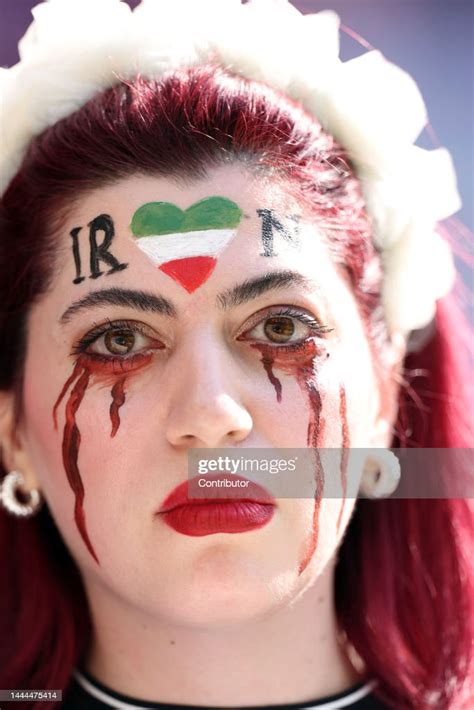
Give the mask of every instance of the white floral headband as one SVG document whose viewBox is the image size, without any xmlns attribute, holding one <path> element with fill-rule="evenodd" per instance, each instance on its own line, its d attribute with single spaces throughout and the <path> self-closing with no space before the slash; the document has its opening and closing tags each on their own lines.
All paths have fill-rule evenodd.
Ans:
<svg viewBox="0 0 474 710">
<path fill-rule="evenodd" d="M 145 0 L 133 11 L 121 0 L 49 0 L 33 8 L 34 21 L 19 44 L 21 62 L 0 72 L 1 132 L 0 184 L 2 193 L 19 168 L 30 141 L 43 130 L 78 109 L 97 93 L 139 73 L 146 78 L 158 78 L 171 69 L 199 64 L 211 59 L 236 74 L 266 83 L 302 104 L 348 152 L 362 185 L 369 214 L 374 222 L 376 246 L 380 249 L 384 270 L 383 302 L 389 330 L 407 333 L 427 325 L 434 317 L 436 300 L 448 293 L 455 276 L 452 252 L 436 231 L 437 222 L 455 213 L 461 205 L 450 155 L 444 148 L 427 151 L 413 145 L 428 120 L 424 103 L 414 79 L 374 50 L 344 63 L 339 58 L 339 18 L 330 11 L 304 16 L 285 0 L 252 0 L 243 6 L 240 0 Z"/>
</svg>

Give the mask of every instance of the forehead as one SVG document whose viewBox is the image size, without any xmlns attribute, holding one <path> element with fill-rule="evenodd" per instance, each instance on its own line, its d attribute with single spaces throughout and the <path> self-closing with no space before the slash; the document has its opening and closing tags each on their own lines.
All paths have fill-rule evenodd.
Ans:
<svg viewBox="0 0 474 710">
<path fill-rule="evenodd" d="M 131 176 L 108 186 L 99 188 L 84 196 L 75 206 L 71 213 L 73 217 L 80 217 L 84 210 L 90 211 L 96 206 L 103 205 L 105 200 L 115 210 L 118 216 L 129 214 L 130 210 L 141 205 L 159 200 L 172 203 L 184 210 L 196 202 L 211 195 L 222 195 L 242 206 L 250 208 L 263 200 L 271 206 L 301 211 L 296 199 L 282 181 L 265 176 L 257 176 L 246 170 L 235 165 L 211 170 L 206 176 L 198 179 L 190 179 L 144 175 Z"/>
<path fill-rule="evenodd" d="M 167 227 L 166 223 L 171 211 L 174 218 L 181 211 L 183 219 L 174 220 L 173 231 L 180 232 L 193 231 L 192 219 L 197 219 L 196 229 L 204 226 L 198 205 L 212 197 L 220 197 L 236 206 L 241 212 L 237 226 L 238 234 L 244 234 L 250 222 L 259 221 L 258 209 L 264 208 L 273 209 L 283 220 L 295 215 L 302 216 L 302 207 L 282 181 L 263 177 L 257 177 L 235 166 L 216 169 L 204 178 L 197 180 L 177 180 L 170 178 L 147 176 L 135 176 L 124 179 L 112 185 L 92 191 L 79 199 L 69 212 L 66 229 L 72 224 L 88 225 L 93 216 L 105 213 L 112 216 L 116 230 L 115 239 L 124 242 L 128 237 L 147 236 L 134 229 L 140 221 L 138 213 L 143 212 L 143 206 L 150 206 L 152 214 L 153 228 Z M 158 205 L 162 210 L 157 212 Z"/>
<path fill-rule="evenodd" d="M 58 239 L 58 278 L 53 290 L 55 299 L 67 306 L 70 301 L 101 289 L 139 287 L 166 294 L 179 303 L 198 302 L 221 291 L 236 282 L 275 270 L 290 269 L 310 277 L 327 272 L 328 255 L 316 225 L 311 223 L 291 191 L 277 180 L 257 178 L 237 167 L 217 169 L 204 179 L 187 183 L 161 177 L 135 176 L 93 191 L 79 199 L 70 210 Z"/>
</svg>

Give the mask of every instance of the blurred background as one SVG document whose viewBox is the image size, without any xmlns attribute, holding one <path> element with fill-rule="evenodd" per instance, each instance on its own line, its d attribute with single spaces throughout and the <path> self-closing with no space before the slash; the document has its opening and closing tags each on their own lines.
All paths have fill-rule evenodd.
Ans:
<svg viewBox="0 0 474 710">
<path fill-rule="evenodd" d="M 418 143 L 423 147 L 429 148 L 441 144 L 449 149 L 455 162 L 463 205 L 458 217 L 472 232 L 474 228 L 473 196 L 474 192 L 474 0 L 293 0 L 293 4 L 305 13 L 328 9 L 334 10 L 340 15 L 342 23 L 411 74 L 419 84 L 426 102 L 434 135 L 425 133 Z M 0 66 L 10 66 L 18 61 L 17 44 L 31 20 L 31 8 L 38 4 L 36 0 L 0 0 Z M 365 51 L 352 37 L 342 35 L 341 59 L 349 59 Z M 463 262 L 459 266 L 465 279 L 474 288 L 473 272 Z M 140 0 L 128 0 L 133 8 Z"/>
</svg>

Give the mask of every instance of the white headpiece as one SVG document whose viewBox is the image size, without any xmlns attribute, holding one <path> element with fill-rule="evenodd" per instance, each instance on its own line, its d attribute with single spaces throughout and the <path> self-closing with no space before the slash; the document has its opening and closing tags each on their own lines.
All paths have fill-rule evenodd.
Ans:
<svg viewBox="0 0 474 710">
<path fill-rule="evenodd" d="M 376 245 L 381 249 L 384 272 L 383 300 L 389 329 L 407 332 L 425 326 L 434 316 L 435 302 L 451 288 L 455 274 L 451 250 L 436 232 L 436 223 L 457 211 L 461 205 L 450 155 L 444 148 L 427 151 L 413 145 L 427 121 L 426 108 L 414 79 L 374 50 L 344 63 L 339 58 L 339 17 L 330 11 L 304 16 L 285 0 L 252 0 L 243 6 L 240 0 L 145 0 L 133 11 L 121 0 L 49 0 L 33 8 L 34 21 L 19 44 L 21 62 L 0 74 L 1 140 L 0 180 L 2 193 L 18 169 L 30 141 L 47 127 L 84 105 L 95 94 L 139 73 L 146 78 L 158 78 L 171 69 L 199 64 L 211 60 L 246 78 L 262 81 L 301 103 L 347 151 L 361 181 L 368 210 L 374 222 Z"/>
</svg>

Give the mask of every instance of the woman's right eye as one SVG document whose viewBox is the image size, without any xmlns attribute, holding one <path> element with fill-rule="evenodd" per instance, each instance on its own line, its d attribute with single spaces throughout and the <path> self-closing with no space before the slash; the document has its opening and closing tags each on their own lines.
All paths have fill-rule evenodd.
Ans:
<svg viewBox="0 0 474 710">
<path fill-rule="evenodd" d="M 134 355 L 164 348 L 164 344 L 152 335 L 146 332 L 145 327 L 138 324 L 127 326 L 109 327 L 92 331 L 85 336 L 74 346 L 73 354 L 84 353 L 92 357 L 96 356 L 100 358 L 117 359 L 125 359 Z"/>
<path fill-rule="evenodd" d="M 95 341 L 94 345 L 98 354 L 126 355 L 133 351 L 134 346 L 140 347 L 141 343 L 146 340 L 143 335 L 127 330 L 113 330 L 106 333 Z"/>
</svg>

